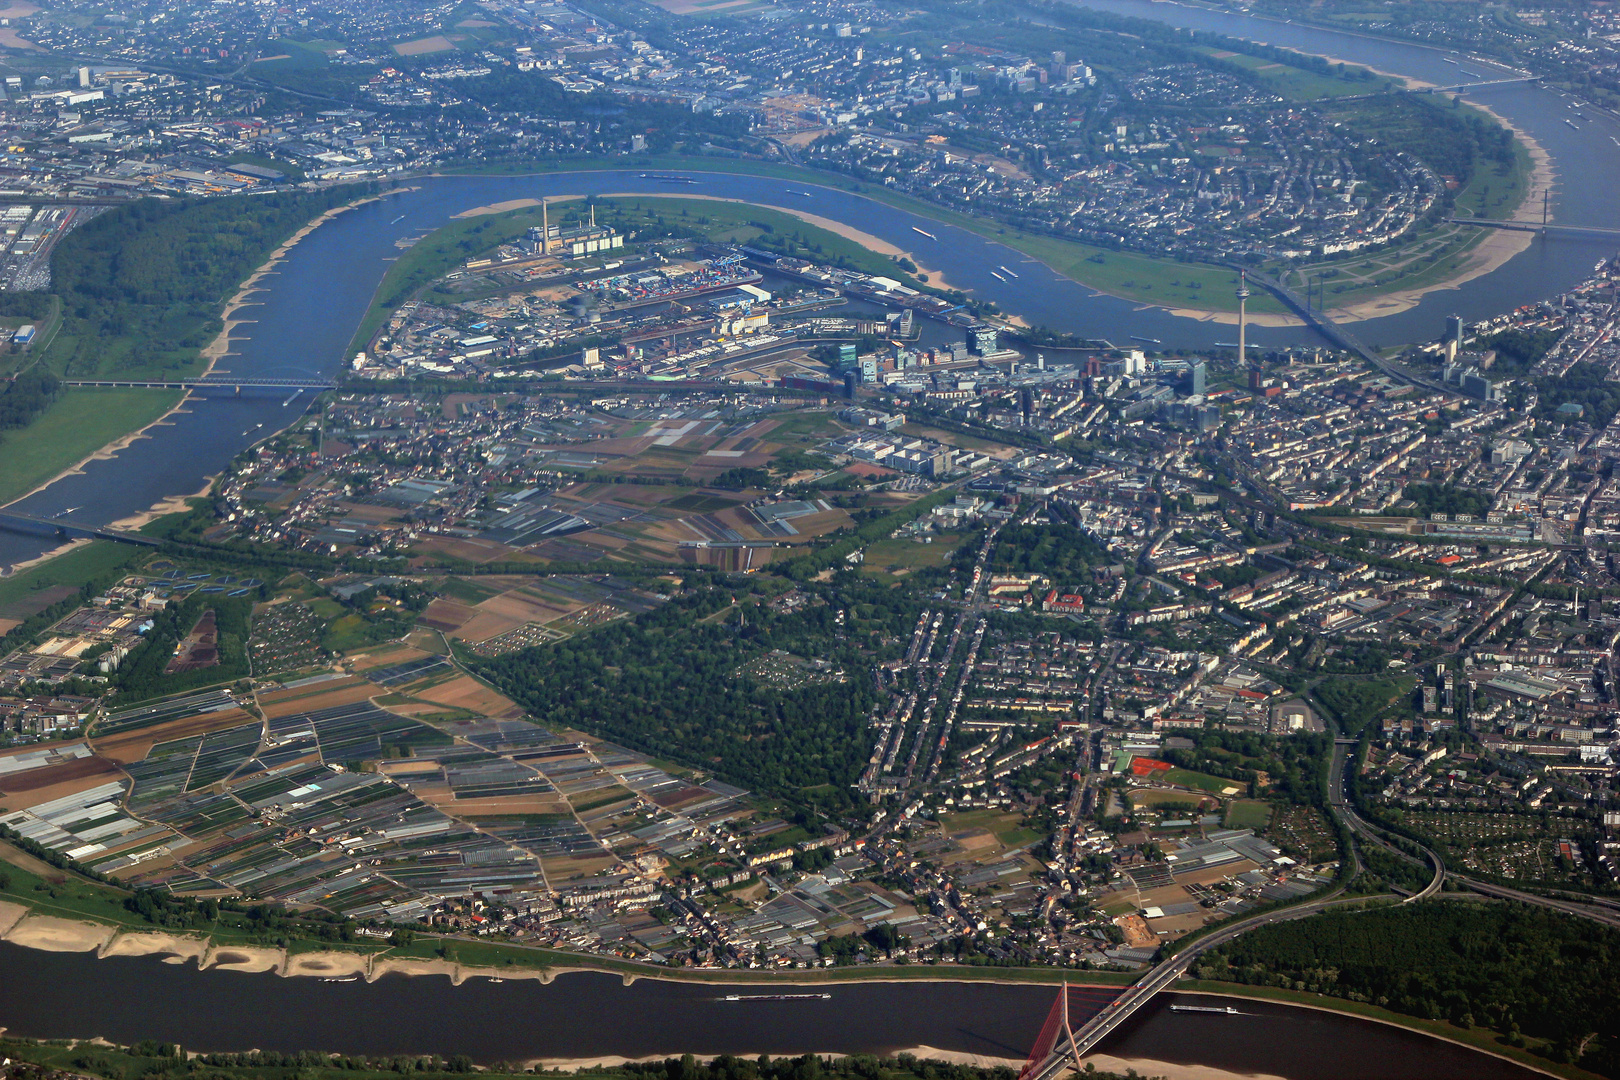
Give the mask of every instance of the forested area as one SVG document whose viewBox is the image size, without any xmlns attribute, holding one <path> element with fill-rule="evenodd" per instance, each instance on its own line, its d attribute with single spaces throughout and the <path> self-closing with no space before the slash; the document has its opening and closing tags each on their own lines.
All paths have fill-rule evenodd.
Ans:
<svg viewBox="0 0 1620 1080">
<path fill-rule="evenodd" d="M 1330 910 L 1303 921 L 1278 923 L 1251 931 L 1218 948 L 1193 967 L 1197 977 L 1289 988 L 1367 1002 L 1414 1016 L 1494 1029 L 1516 1045 L 1527 1043 L 1555 1061 L 1574 1062 L 1604 1075 L 1620 1076 L 1620 931 L 1589 921 L 1518 903 L 1431 902 L 1365 911 Z"/>
<path fill-rule="evenodd" d="M 1283 737 L 1263 735 L 1251 732 L 1207 730 L 1187 733 L 1195 745 L 1192 749 L 1170 749 L 1161 755 L 1171 763 L 1203 773 L 1256 785 L 1253 795 L 1266 794 L 1261 781 L 1269 781 L 1272 793 L 1293 803 L 1321 805 L 1324 799 L 1322 764 L 1331 754 L 1331 737 L 1324 733 L 1302 732 Z"/>
<path fill-rule="evenodd" d="M 252 199 L 144 200 L 115 207 L 68 233 L 58 244 L 52 256 L 53 287 L 62 299 L 63 326 L 45 356 L 58 373 L 86 377 L 101 374 L 163 376 L 194 373 L 199 365 L 198 352 L 221 330 L 220 307 L 272 251 L 322 212 L 354 200 L 364 189 L 349 186 L 263 195 Z"/>
<path fill-rule="evenodd" d="M 1503 331 L 1485 338 L 1479 342 L 1480 349 L 1496 351 L 1498 357 L 1490 370 L 1492 377 L 1526 374 L 1531 366 L 1548 352 L 1561 336 L 1560 331 L 1546 328 L 1522 329 L 1516 328 Z"/>
<path fill-rule="evenodd" d="M 863 729 L 876 698 L 868 672 L 873 664 L 900 653 L 921 609 L 913 598 L 846 574 L 833 585 L 807 587 L 812 602 L 794 613 L 776 610 L 745 590 L 706 586 L 695 588 L 642 616 L 569 639 L 481 663 L 480 670 L 545 724 L 578 728 L 653 755 L 708 769 L 732 783 L 831 811 L 850 806 L 850 789 L 871 751 Z M 847 673 L 846 681 L 785 685 L 737 671 L 740 666 L 774 648 L 825 661 Z"/>
<path fill-rule="evenodd" d="M 1579 420 L 1600 429 L 1606 427 L 1620 409 L 1620 387 L 1609 381 L 1607 364 L 1584 362 L 1573 366 L 1561 376 L 1536 379 L 1535 384 L 1540 397 L 1536 412 L 1537 419 L 1564 419 L 1556 415 L 1559 407 L 1567 403 L 1580 404 L 1584 411 Z"/>
<path fill-rule="evenodd" d="M 157 614 L 145 642 L 128 656 L 112 677 L 120 705 L 158 695 L 176 693 L 196 687 L 236 679 L 249 674 L 246 644 L 254 596 L 231 599 L 215 596 L 194 595 Z M 175 654 L 176 647 L 208 608 L 215 611 L 219 663 L 205 668 L 166 675 L 164 669 Z"/>
<path fill-rule="evenodd" d="M 1330 678 L 1319 684 L 1314 691 L 1315 696 L 1335 714 L 1347 735 L 1354 735 L 1390 707 L 1404 705 L 1408 710 L 1415 680 L 1386 678 L 1370 679 Z"/>
<path fill-rule="evenodd" d="M 1009 525 L 1000 532 L 991 561 L 991 569 L 996 572 L 1037 573 L 1047 575 L 1057 585 L 1074 585 L 1090 578 L 1091 568 L 1109 563 L 1110 559 L 1105 549 L 1079 528 L 1065 524 L 1054 524 L 1049 526 Z"/>
<path fill-rule="evenodd" d="M 0 432 L 27 426 L 54 400 L 59 388 L 59 382 L 49 371 L 38 364 L 4 384 L 0 394 Z M 0 444 L 4 443 L 4 436 L 0 434 Z"/>
<path fill-rule="evenodd" d="M 1409 512 L 1425 518 L 1434 513 L 1452 514 L 1463 513 L 1482 518 L 1491 505 L 1491 497 L 1488 493 L 1448 484 L 1411 483 L 1402 490 L 1404 498 L 1412 501 L 1415 505 Z M 1391 513 L 1401 513 L 1398 509 Z"/>
</svg>

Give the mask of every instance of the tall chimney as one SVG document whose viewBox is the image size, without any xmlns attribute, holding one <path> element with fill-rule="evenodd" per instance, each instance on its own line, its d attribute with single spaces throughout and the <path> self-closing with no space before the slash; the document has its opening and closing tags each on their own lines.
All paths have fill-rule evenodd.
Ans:
<svg viewBox="0 0 1620 1080">
<path fill-rule="evenodd" d="M 548 205 L 545 197 L 542 197 L 542 255 L 549 255 L 549 226 Z"/>
</svg>

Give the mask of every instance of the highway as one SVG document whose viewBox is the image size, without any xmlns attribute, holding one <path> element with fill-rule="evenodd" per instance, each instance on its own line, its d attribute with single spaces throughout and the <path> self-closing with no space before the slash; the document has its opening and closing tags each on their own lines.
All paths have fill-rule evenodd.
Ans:
<svg viewBox="0 0 1620 1080">
<path fill-rule="evenodd" d="M 1356 836 L 1373 843 L 1404 860 L 1412 862 L 1418 861 L 1408 852 L 1379 835 L 1349 804 L 1344 793 L 1344 779 L 1349 766 L 1348 750 L 1356 744 L 1356 740 L 1336 738 L 1329 774 L 1329 807 L 1343 820 Z M 1423 900 L 1435 895 L 1443 886 L 1447 873 L 1439 854 L 1426 846 L 1422 847 L 1434 872 L 1431 881 L 1421 891 L 1406 898 L 1405 903 Z M 1359 858 L 1352 849 L 1354 876 L 1358 875 L 1362 869 Z"/>
</svg>

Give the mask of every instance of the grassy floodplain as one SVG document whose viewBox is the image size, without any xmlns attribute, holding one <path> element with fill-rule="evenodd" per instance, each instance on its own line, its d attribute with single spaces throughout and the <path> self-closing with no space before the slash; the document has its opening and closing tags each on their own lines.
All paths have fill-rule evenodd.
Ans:
<svg viewBox="0 0 1620 1080">
<path fill-rule="evenodd" d="M 6 434 L 3 450 L 5 468 L 0 471 L 0 505 L 15 500 L 118 439 L 157 420 L 181 401 L 183 391 L 131 388 L 64 389 L 50 406 L 26 429 Z"/>
</svg>

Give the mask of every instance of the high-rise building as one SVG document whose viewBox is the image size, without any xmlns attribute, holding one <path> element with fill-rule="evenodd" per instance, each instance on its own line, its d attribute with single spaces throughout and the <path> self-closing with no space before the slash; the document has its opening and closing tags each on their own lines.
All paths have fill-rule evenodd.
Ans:
<svg viewBox="0 0 1620 1080">
<path fill-rule="evenodd" d="M 1193 396 L 1201 396 L 1205 394 L 1206 390 L 1207 371 L 1205 361 L 1200 358 L 1194 360 L 1189 367 L 1188 378 L 1188 395 Z"/>
<path fill-rule="evenodd" d="M 1445 335 L 1443 341 L 1444 356 L 1447 363 L 1455 363 L 1462 346 L 1463 334 L 1463 322 L 1460 316 L 1453 315 L 1447 317 Z"/>
<path fill-rule="evenodd" d="M 980 323 L 968 327 L 966 331 L 967 343 L 971 352 L 981 356 L 993 354 L 998 351 L 998 333 L 995 328 L 986 324 Z"/>
<path fill-rule="evenodd" d="M 839 344 L 839 369 L 848 369 L 857 366 L 857 346 L 852 343 Z"/>
</svg>

